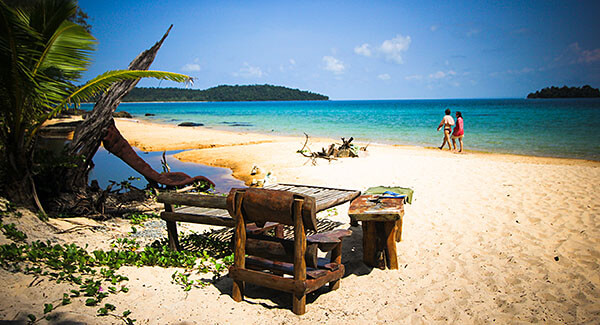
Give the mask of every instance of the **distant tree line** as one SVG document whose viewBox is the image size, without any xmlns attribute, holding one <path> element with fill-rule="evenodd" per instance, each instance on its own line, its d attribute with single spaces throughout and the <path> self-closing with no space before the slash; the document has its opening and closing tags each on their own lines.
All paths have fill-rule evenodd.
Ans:
<svg viewBox="0 0 600 325">
<path fill-rule="evenodd" d="M 328 96 L 305 91 L 278 86 L 266 85 L 222 85 L 204 90 L 177 88 L 146 88 L 142 87 L 133 89 L 122 101 L 129 102 L 166 101 L 280 101 L 303 100 L 329 100 Z"/>
<path fill-rule="evenodd" d="M 600 92 L 598 88 L 593 88 L 588 85 L 581 87 L 570 87 L 564 86 L 561 88 L 553 86 L 545 88 L 534 93 L 529 93 L 527 98 L 587 98 L 600 97 Z"/>
</svg>

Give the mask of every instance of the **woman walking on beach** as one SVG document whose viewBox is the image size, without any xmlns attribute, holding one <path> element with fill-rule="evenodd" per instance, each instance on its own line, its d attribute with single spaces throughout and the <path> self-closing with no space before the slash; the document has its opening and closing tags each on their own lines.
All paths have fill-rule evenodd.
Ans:
<svg viewBox="0 0 600 325">
<path fill-rule="evenodd" d="M 463 150 L 464 125 L 462 115 L 460 111 L 458 111 L 454 114 L 456 114 L 456 124 L 453 131 L 452 136 L 452 144 L 453 150 L 456 150 L 456 140 L 458 139 L 460 146 L 460 150 L 457 152 L 462 152 Z"/>
<path fill-rule="evenodd" d="M 454 120 L 450 114 L 451 114 L 451 110 L 450 109 L 446 109 L 445 111 L 445 115 L 439 125 L 437 129 L 438 132 L 443 126 L 444 130 L 444 135 L 442 144 L 439 148 L 441 151 L 447 142 L 450 151 L 451 150 L 452 150 L 450 143 L 450 134 L 452 130 L 452 126 L 454 125 Z"/>
</svg>

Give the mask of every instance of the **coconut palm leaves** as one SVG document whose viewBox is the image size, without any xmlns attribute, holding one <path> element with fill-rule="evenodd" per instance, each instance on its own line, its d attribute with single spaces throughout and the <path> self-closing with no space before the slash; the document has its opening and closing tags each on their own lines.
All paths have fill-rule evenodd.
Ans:
<svg viewBox="0 0 600 325">
<path fill-rule="evenodd" d="M 76 104 L 91 99 L 99 93 L 109 88 L 114 82 L 147 77 L 170 80 L 179 82 L 190 81 L 189 77 L 184 75 L 159 71 L 141 71 L 121 70 L 109 71 L 91 80 L 80 87 L 74 86 L 91 62 L 91 55 L 95 49 L 96 41 L 83 27 L 67 20 L 76 13 L 77 7 L 73 0 L 39 0 L 34 5 L 21 8 L 12 8 L 0 0 L 0 146 L 14 172 L 22 175 L 30 163 L 32 144 L 36 132 L 45 121 L 58 113 L 69 104 Z"/>
</svg>

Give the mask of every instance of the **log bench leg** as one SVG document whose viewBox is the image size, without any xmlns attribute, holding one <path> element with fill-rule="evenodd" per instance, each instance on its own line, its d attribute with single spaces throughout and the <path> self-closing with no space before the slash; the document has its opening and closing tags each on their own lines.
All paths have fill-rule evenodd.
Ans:
<svg viewBox="0 0 600 325">
<path fill-rule="evenodd" d="M 341 262 L 342 244 L 340 242 L 331 252 L 331 262 L 334 263 L 341 264 Z M 329 283 L 329 287 L 331 291 L 336 290 L 339 288 L 340 284 L 340 279 L 339 279 Z"/>
<path fill-rule="evenodd" d="M 396 233 L 395 238 L 396 242 L 400 242 L 402 239 L 402 218 L 401 218 L 396 221 Z"/>
<path fill-rule="evenodd" d="M 386 243 L 385 246 L 386 264 L 389 269 L 398 269 L 398 264 L 396 248 L 396 237 L 398 232 L 397 229 L 397 221 L 390 221 L 388 222 L 384 222 L 384 234 L 385 234 L 384 238 Z"/>
<path fill-rule="evenodd" d="M 169 244 L 169 248 L 174 251 L 178 251 L 180 247 L 178 239 L 177 229 L 176 222 L 172 221 L 167 221 L 167 228 Z"/>
<path fill-rule="evenodd" d="M 235 280 L 233 281 L 232 294 L 232 299 L 237 302 L 241 302 L 243 300 L 244 292 L 244 281 Z"/>
<path fill-rule="evenodd" d="M 375 267 L 384 270 L 386 267 L 386 257 L 385 252 L 386 254 L 387 236 L 385 227 L 385 223 L 380 221 L 374 222 L 376 229 L 376 244 Z"/>
<path fill-rule="evenodd" d="M 363 262 L 367 265 L 372 267 L 376 267 L 376 248 L 377 244 L 376 227 L 375 222 L 369 221 L 362 221 L 363 235 Z"/>
<path fill-rule="evenodd" d="M 292 310 L 295 314 L 300 315 L 301 315 L 305 314 L 306 310 L 306 295 L 304 294 L 299 294 L 293 293 L 292 295 L 293 303 Z"/>
<path fill-rule="evenodd" d="M 178 240 L 178 236 L 176 222 L 172 221 L 166 221 L 168 236 L 169 244 L 169 248 L 172 250 L 177 251 L 180 249 L 180 245 Z M 165 204 L 165 211 L 168 212 L 173 212 L 173 208 L 171 204 Z"/>
<path fill-rule="evenodd" d="M 378 222 L 380 221 L 362 221 L 363 233 L 363 261 L 366 265 L 382 269 L 388 268 L 391 269 L 398 269 L 398 264 L 396 246 L 397 237 L 401 230 L 398 227 L 398 221 Z"/>
</svg>

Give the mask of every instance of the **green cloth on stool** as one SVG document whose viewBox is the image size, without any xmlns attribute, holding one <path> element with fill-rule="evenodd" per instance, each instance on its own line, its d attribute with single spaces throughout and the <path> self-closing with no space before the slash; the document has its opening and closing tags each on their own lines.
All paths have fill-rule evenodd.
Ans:
<svg viewBox="0 0 600 325">
<path fill-rule="evenodd" d="M 412 199 L 414 191 L 412 189 L 408 188 L 398 187 L 393 187 L 380 186 L 376 187 L 372 187 L 368 188 L 364 193 L 363 191 L 363 195 L 378 195 L 382 194 L 386 191 L 389 191 L 397 193 L 401 195 L 406 195 L 406 202 L 410 204 L 412 203 Z"/>
</svg>

